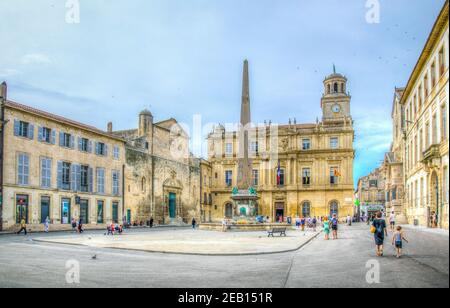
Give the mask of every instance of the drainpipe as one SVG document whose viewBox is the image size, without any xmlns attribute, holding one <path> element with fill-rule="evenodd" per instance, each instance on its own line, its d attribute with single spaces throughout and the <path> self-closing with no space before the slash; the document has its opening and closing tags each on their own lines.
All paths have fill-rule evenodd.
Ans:
<svg viewBox="0 0 450 308">
<path fill-rule="evenodd" d="M 4 122 L 5 116 L 4 105 L 6 101 L 7 97 L 7 86 L 4 82 L 1 86 L 0 93 L 0 149 L 0 231 L 4 230 L 3 229 L 3 212 L 4 202 L 3 193 L 4 189 L 3 176 L 3 167 L 4 161 L 3 163 L 4 153 L 4 129 L 6 122 Z"/>
<path fill-rule="evenodd" d="M 121 223 L 124 225 L 126 225 L 127 221 L 127 218 L 125 216 L 125 195 L 126 191 L 125 178 L 125 164 L 123 164 L 122 167 L 122 219 L 125 218 L 126 218 L 126 220 Z M 125 148 L 125 154 L 123 155 L 126 155 L 126 150 Z"/>
</svg>

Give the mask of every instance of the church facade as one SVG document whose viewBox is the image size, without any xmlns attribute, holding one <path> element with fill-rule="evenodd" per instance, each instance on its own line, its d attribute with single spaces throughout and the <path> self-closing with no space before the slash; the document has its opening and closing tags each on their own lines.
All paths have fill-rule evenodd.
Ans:
<svg viewBox="0 0 450 308">
<path fill-rule="evenodd" d="M 269 217 L 271 221 L 286 220 L 287 217 L 298 217 L 328 216 L 336 213 L 340 217 L 354 214 L 353 197 L 353 163 L 355 152 L 353 147 L 354 131 L 350 108 L 351 97 L 347 91 L 347 78 L 335 72 L 324 79 L 324 93 L 321 99 L 322 120 L 311 124 L 299 124 L 295 121 L 285 125 L 276 125 L 271 123 L 247 128 L 249 136 L 248 147 L 250 158 L 251 186 L 258 194 L 257 209 L 258 215 Z M 216 222 L 226 217 L 231 218 L 239 216 L 239 211 L 232 199 L 240 178 L 239 171 L 240 154 L 239 143 L 239 133 L 235 131 L 227 131 L 219 124 L 208 137 L 208 155 L 211 184 L 210 190 L 213 202 L 205 207 L 207 222 Z M 249 79 L 244 76 L 244 89 L 249 87 L 245 83 Z"/>
</svg>

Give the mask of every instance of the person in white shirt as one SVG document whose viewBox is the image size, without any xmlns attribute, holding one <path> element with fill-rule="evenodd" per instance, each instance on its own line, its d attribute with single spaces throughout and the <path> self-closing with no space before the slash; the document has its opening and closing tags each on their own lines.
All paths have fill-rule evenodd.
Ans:
<svg viewBox="0 0 450 308">
<path fill-rule="evenodd" d="M 395 231 L 396 220 L 396 216 L 394 211 L 392 211 L 390 216 L 389 219 L 391 231 Z"/>
</svg>

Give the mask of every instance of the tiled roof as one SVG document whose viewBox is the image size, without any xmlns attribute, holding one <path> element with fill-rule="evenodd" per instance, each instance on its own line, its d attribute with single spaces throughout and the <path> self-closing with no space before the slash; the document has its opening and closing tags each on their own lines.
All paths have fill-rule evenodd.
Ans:
<svg viewBox="0 0 450 308">
<path fill-rule="evenodd" d="M 64 124 L 72 126 L 89 131 L 93 133 L 98 134 L 103 136 L 121 141 L 125 141 L 123 139 L 108 133 L 92 126 L 87 125 L 73 120 L 67 119 L 67 118 L 50 113 L 28 106 L 15 102 L 8 100 L 5 103 L 5 107 L 7 107 L 19 110 L 36 115 Z"/>
</svg>

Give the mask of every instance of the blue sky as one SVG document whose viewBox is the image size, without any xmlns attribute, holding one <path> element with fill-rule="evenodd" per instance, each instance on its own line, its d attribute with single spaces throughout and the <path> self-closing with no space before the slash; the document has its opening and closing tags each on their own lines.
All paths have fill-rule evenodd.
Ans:
<svg viewBox="0 0 450 308">
<path fill-rule="evenodd" d="M 116 129 L 137 128 L 137 113 L 144 108 L 150 108 L 157 121 L 172 117 L 191 125 L 194 114 L 201 114 L 203 123 L 215 122 L 226 123 L 238 121 L 241 95 L 242 63 L 246 57 L 250 61 L 252 113 L 254 123 L 270 119 L 275 123 L 285 123 L 296 116 L 298 122 L 313 122 L 321 115 L 320 104 L 323 77 L 330 73 L 334 62 L 338 71 L 348 76 L 352 99 L 352 114 L 355 120 L 357 157 L 355 163 L 355 181 L 378 165 L 389 148 L 392 130 L 390 116 L 394 87 L 405 85 L 445 0 L 380 0 L 380 24 L 366 23 L 366 0 L 137 0 L 120 1 L 106 0 L 80 0 L 80 24 L 66 24 L 66 0 L 0 0 L 0 79 L 7 80 L 11 99 L 105 129 L 107 121 L 113 121 Z"/>
</svg>

